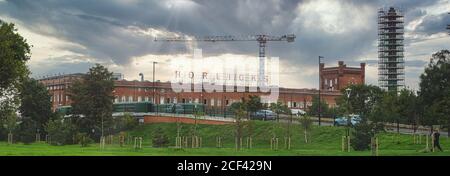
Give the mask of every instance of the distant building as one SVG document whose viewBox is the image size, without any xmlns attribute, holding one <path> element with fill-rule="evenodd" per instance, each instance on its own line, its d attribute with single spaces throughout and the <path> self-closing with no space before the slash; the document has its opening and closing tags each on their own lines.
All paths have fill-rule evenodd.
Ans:
<svg viewBox="0 0 450 176">
<path fill-rule="evenodd" d="M 325 67 L 325 64 L 323 63 L 320 64 L 320 89 L 327 91 L 339 91 L 346 88 L 348 86 L 354 84 L 365 84 L 365 63 L 360 63 L 360 67 L 347 67 L 343 61 L 339 61 L 337 67 Z"/>
<path fill-rule="evenodd" d="M 74 81 L 82 79 L 82 78 L 85 74 L 80 73 L 77 73 L 73 74 L 67 74 L 63 75 L 46 77 L 38 80 L 45 85 L 51 96 L 52 108 L 54 110 L 59 106 L 61 106 L 70 105 L 71 103 L 70 99 L 67 93 L 67 91 L 68 87 L 72 85 Z"/>
<path fill-rule="evenodd" d="M 112 77 L 113 75 L 113 80 L 123 80 L 124 78 L 123 74 L 121 73 L 113 73 Z"/>
<path fill-rule="evenodd" d="M 185 92 L 178 93 L 173 91 L 170 82 L 160 82 L 158 81 L 154 83 L 145 80 L 141 81 L 136 80 L 132 81 L 122 79 L 120 80 L 115 80 L 114 99 L 114 103 L 127 102 L 139 102 L 144 101 L 155 102 L 156 104 L 177 103 L 202 103 L 211 109 L 219 109 L 230 105 L 235 102 L 238 102 L 251 95 L 263 95 L 267 93 L 255 92 L 249 92 L 249 88 L 246 87 L 244 92 L 238 92 L 236 86 L 233 92 Z M 45 78 L 38 80 L 46 86 L 52 96 L 51 100 L 53 110 L 60 106 L 67 106 L 72 103 L 66 89 L 77 79 L 82 79 L 83 74 L 71 74 Z M 280 88 L 278 101 L 283 103 L 292 109 L 302 109 L 304 110 L 311 106 L 313 97 L 318 94 L 318 89 L 304 89 Z M 342 94 L 337 91 L 322 91 L 322 100 L 326 101 L 333 108 L 336 104 L 335 99 Z"/>
<path fill-rule="evenodd" d="M 404 38 L 404 17 L 402 13 L 398 8 L 391 7 L 387 9 L 380 9 L 378 12 L 378 76 L 378 82 L 380 87 L 386 90 L 393 91 L 397 91 L 405 85 L 404 81 L 405 79 L 404 66 L 405 68 L 404 59 L 404 46 L 403 42 Z"/>
</svg>

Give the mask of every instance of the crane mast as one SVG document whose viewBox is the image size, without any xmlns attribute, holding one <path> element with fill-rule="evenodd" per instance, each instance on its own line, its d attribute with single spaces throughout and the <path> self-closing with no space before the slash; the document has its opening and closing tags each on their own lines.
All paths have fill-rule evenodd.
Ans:
<svg viewBox="0 0 450 176">
<path fill-rule="evenodd" d="M 161 38 L 159 39 L 155 38 L 155 41 L 174 42 L 200 41 L 203 42 L 215 42 L 238 41 L 257 41 L 259 45 L 259 66 L 258 83 L 258 87 L 265 86 L 265 81 L 264 83 L 265 75 L 265 53 L 266 43 L 269 41 L 281 41 L 294 42 L 296 36 L 293 34 L 286 35 L 279 36 L 263 35 L 259 35 L 237 36 L 233 36 L 229 35 L 223 36 L 211 36 L 189 37 L 175 37 Z"/>
</svg>

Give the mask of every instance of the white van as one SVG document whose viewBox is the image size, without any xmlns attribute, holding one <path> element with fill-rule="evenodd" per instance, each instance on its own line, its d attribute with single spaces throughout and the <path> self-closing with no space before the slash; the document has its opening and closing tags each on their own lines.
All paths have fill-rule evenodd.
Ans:
<svg viewBox="0 0 450 176">
<path fill-rule="evenodd" d="M 301 115 L 305 115 L 307 113 L 303 110 L 299 109 L 291 109 L 291 111 L 292 115 L 301 116 Z"/>
</svg>

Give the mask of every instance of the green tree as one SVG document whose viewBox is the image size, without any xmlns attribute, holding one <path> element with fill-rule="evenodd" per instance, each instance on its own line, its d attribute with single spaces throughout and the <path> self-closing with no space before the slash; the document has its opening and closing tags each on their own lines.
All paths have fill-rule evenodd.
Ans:
<svg viewBox="0 0 450 176">
<path fill-rule="evenodd" d="M 398 96 L 398 111 L 399 119 L 400 117 L 402 123 L 413 125 L 414 129 L 415 133 L 417 128 L 418 122 L 418 111 L 417 109 L 419 108 L 417 102 L 418 102 L 416 94 L 412 91 L 407 89 L 403 89 Z"/>
<path fill-rule="evenodd" d="M 23 117 L 19 126 L 18 131 L 19 141 L 24 143 L 25 144 L 29 144 L 35 141 L 36 139 L 37 129 L 37 125 L 35 121 L 28 117 Z"/>
<path fill-rule="evenodd" d="M 77 133 L 75 136 L 78 143 L 79 145 L 80 143 L 81 147 L 87 147 L 91 144 L 95 142 L 90 138 L 88 134 L 84 133 Z"/>
<path fill-rule="evenodd" d="M 18 34 L 17 30 L 12 23 L 5 23 L 0 21 L 0 80 L 0 96 L 3 97 L 4 95 L 4 90 L 8 89 L 10 86 L 15 85 L 19 87 L 20 82 L 28 76 L 29 72 L 26 63 L 30 58 L 30 47 L 24 38 Z"/>
<path fill-rule="evenodd" d="M 366 150 L 370 149 L 371 138 L 376 136 L 380 131 L 384 131 L 384 128 L 382 123 L 376 123 L 368 122 L 367 120 L 363 120 L 363 121 L 355 125 L 353 132 L 352 130 L 353 140 L 351 144 L 351 145 L 354 150 L 359 151 Z"/>
<path fill-rule="evenodd" d="M 26 63 L 30 58 L 30 47 L 22 36 L 21 37 L 12 23 L 6 23 L 0 20 L 0 123 L 5 122 L 7 117 L 10 117 L 11 113 L 15 113 L 17 109 L 20 102 L 18 97 L 20 84 L 29 74 L 28 67 L 27 69 Z M 2 125 L 0 128 L 4 126 Z"/>
<path fill-rule="evenodd" d="M 50 102 L 51 97 L 48 91 L 45 86 L 41 83 L 34 79 L 25 79 L 21 86 L 20 95 L 21 103 L 19 109 L 22 117 L 28 117 L 32 121 L 36 122 L 37 128 L 40 132 L 45 132 L 44 128 L 47 123 L 54 115 L 51 109 L 51 100 Z"/>
<path fill-rule="evenodd" d="M 391 91 L 387 92 L 385 92 L 384 96 L 383 96 L 381 104 L 380 104 L 381 116 L 383 116 L 385 120 L 384 119 L 385 122 L 396 123 L 397 125 L 397 132 L 399 135 L 399 125 L 402 121 L 403 120 L 400 115 L 399 102 L 397 92 Z"/>
<path fill-rule="evenodd" d="M 443 123 L 441 116 L 437 115 L 433 109 L 439 109 L 445 107 L 438 107 L 441 103 L 448 99 L 450 90 L 450 50 L 443 50 L 433 54 L 427 67 L 425 68 L 424 73 L 421 73 L 419 87 L 420 85 L 420 90 L 418 94 L 421 101 L 420 103 L 423 108 L 422 113 L 424 111 L 422 121 L 423 125 L 428 125 L 432 127 L 432 125 L 437 125 Z M 450 119 L 446 123 L 448 129 L 450 126 Z M 450 137 L 450 129 L 448 133 Z"/>
<path fill-rule="evenodd" d="M 308 111 L 308 115 L 319 115 L 319 97 L 315 95 L 314 95 L 312 100 L 312 104 L 313 105 L 309 106 L 307 113 Z M 329 107 L 325 100 L 321 98 L 320 109 L 321 114 L 328 114 L 328 111 Z"/>
<path fill-rule="evenodd" d="M 261 102 L 261 98 L 258 96 L 254 95 L 250 95 L 248 99 L 249 100 L 244 101 L 244 106 L 248 113 L 254 113 L 262 109 L 263 109 L 263 104 Z"/>
<path fill-rule="evenodd" d="M 236 103 L 232 103 L 230 107 L 233 112 L 235 120 L 235 138 L 237 141 L 237 142 L 242 138 L 243 134 L 243 130 L 245 126 L 244 119 L 247 113 L 247 109 L 245 103 L 241 102 L 234 102 Z M 240 145 L 235 145 L 237 146 L 237 150 L 240 150 Z"/>
<path fill-rule="evenodd" d="M 163 128 L 158 127 L 153 134 L 153 138 L 152 141 L 153 147 L 164 147 L 168 145 L 169 143 L 169 139 L 166 135 L 162 129 Z"/>
<path fill-rule="evenodd" d="M 300 126 L 301 124 L 301 129 L 303 130 L 305 143 L 307 143 L 311 141 L 309 140 L 308 139 L 309 133 L 312 127 L 313 123 L 313 121 L 309 116 L 305 115 L 305 116 L 299 118 Z"/>
<path fill-rule="evenodd" d="M 289 114 L 291 112 L 290 109 L 286 106 L 288 105 L 286 105 L 281 102 L 276 102 L 278 103 L 271 103 L 270 106 L 271 111 L 275 112 L 276 114 L 277 112 L 277 123 L 279 120 L 279 115 L 282 114 Z"/>
<path fill-rule="evenodd" d="M 7 134 L 14 131 L 15 130 L 11 129 L 16 127 L 12 124 L 11 120 L 19 121 L 19 119 L 15 118 L 18 105 L 20 101 L 19 102 L 18 96 L 8 93 L 9 95 L 0 98 L 0 138 L 6 138 Z"/>
<path fill-rule="evenodd" d="M 114 118 L 114 126 L 113 128 L 115 129 L 114 133 L 116 133 L 122 131 L 126 131 L 131 130 L 138 126 L 139 124 L 138 120 L 129 113 L 125 113 L 123 117 L 118 117 Z"/>
<path fill-rule="evenodd" d="M 54 119 L 49 121 L 48 123 L 45 127 L 45 129 L 50 137 L 50 144 L 53 145 L 62 145 L 71 144 L 73 141 L 73 137 L 76 132 L 75 126 L 72 124 L 70 119 L 65 119 L 60 116 L 58 116 L 58 117 Z"/>
<path fill-rule="evenodd" d="M 9 116 L 8 114 L 3 123 L 3 127 L 7 130 L 8 134 L 9 135 L 13 135 L 13 133 L 19 125 L 19 123 L 20 123 L 18 118 L 16 112 L 12 111 L 9 111 Z M 12 138 L 11 140 L 13 140 Z"/>
<path fill-rule="evenodd" d="M 425 112 L 426 112 L 427 116 L 433 116 L 435 120 L 436 120 L 438 124 L 442 124 L 447 127 L 447 130 L 449 128 L 450 124 L 449 125 L 450 117 L 450 96 L 447 96 L 443 99 L 435 102 L 430 106 L 428 108 Z M 450 94 L 450 90 L 448 93 Z M 450 134 L 448 134 L 449 135 L 450 137 Z"/>
<path fill-rule="evenodd" d="M 352 114 L 352 113 L 361 115 L 364 119 L 370 113 L 371 113 L 377 104 L 377 103 L 381 101 L 383 95 L 383 91 L 377 86 L 369 85 L 358 84 L 356 85 L 351 85 L 346 88 L 341 90 L 342 95 L 337 100 L 337 104 L 341 110 L 337 110 L 342 114 Z M 346 89 L 350 89 L 350 95 L 348 98 Z"/>
<path fill-rule="evenodd" d="M 194 111 L 194 121 L 193 132 L 193 136 L 197 136 L 197 119 L 201 117 L 205 116 L 205 113 L 197 108 L 195 108 Z"/>
<path fill-rule="evenodd" d="M 112 122 L 113 98 L 114 82 L 112 78 L 112 72 L 109 72 L 108 69 L 101 65 L 97 64 L 94 67 L 90 68 L 88 73 L 84 77 L 84 79 L 75 82 L 69 89 L 69 95 L 72 101 L 72 105 L 75 123 L 80 131 L 81 132 L 89 134 L 91 138 L 96 138 L 97 140 L 100 136 L 104 136 L 104 129 L 112 126 Z"/>
</svg>

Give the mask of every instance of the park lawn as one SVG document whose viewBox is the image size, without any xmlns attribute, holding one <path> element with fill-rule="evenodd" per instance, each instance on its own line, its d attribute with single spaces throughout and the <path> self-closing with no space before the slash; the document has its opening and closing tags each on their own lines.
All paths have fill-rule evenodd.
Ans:
<svg viewBox="0 0 450 176">
<path fill-rule="evenodd" d="M 19 144 L 15 144 L 9 145 L 3 142 L 0 145 L 0 155 L 3 156 L 369 156 L 371 155 L 370 151 L 360 151 L 342 152 L 338 150 L 320 149 L 303 149 L 281 150 L 275 151 L 268 149 L 264 149 L 258 148 L 249 150 L 248 148 L 240 151 L 230 148 L 204 148 L 194 149 L 154 148 L 147 146 L 140 150 L 135 150 L 130 146 L 120 147 L 116 145 L 108 145 L 104 150 L 100 149 L 98 144 L 92 145 L 88 147 L 81 147 L 78 145 L 52 146 L 45 143 L 34 143 L 29 145 Z M 378 151 L 381 156 L 450 156 L 450 152 L 446 151 L 444 152 L 424 153 L 416 150 L 386 149 Z"/>
<path fill-rule="evenodd" d="M 174 148 L 177 131 L 177 124 L 171 123 L 152 124 L 142 125 L 131 131 L 126 133 L 129 137 L 136 136 L 143 137 L 143 149 L 139 150 L 132 149 L 132 140 L 125 146 L 121 148 L 118 144 L 106 145 L 106 149 L 100 149 L 99 144 L 92 144 L 88 147 L 81 147 L 77 145 L 53 146 L 42 142 L 25 145 L 26 144 L 8 144 L 5 142 L 0 142 L 0 156 L 12 155 L 29 156 L 371 156 L 371 151 L 361 151 L 341 152 L 341 138 L 345 131 L 345 127 L 314 126 L 310 135 L 311 143 L 305 143 L 303 132 L 298 124 L 290 126 L 291 142 L 291 150 L 284 149 L 284 136 L 287 136 L 287 124 L 269 122 L 255 121 L 250 129 L 253 137 L 253 148 L 236 151 L 234 147 L 234 125 L 198 125 L 197 132 L 202 139 L 202 148 L 193 149 L 189 148 L 178 149 Z M 441 152 L 422 152 L 425 147 L 425 138 L 422 139 L 422 144 L 414 144 L 412 135 L 397 135 L 393 133 L 383 133 L 379 135 L 379 155 L 384 156 L 396 156 L 400 155 L 404 156 L 441 155 L 450 156 L 450 142 L 448 138 L 443 135 L 441 142 L 441 146 L 449 151 Z M 156 128 L 161 128 L 168 137 L 170 142 L 168 148 L 153 148 L 151 139 Z M 188 136 L 192 133 L 193 125 L 183 124 L 179 134 Z M 279 139 L 279 150 L 270 150 L 270 138 L 276 135 Z M 216 136 L 222 136 L 224 148 L 216 148 Z M 242 146 L 246 145 L 245 138 Z M 248 130 L 244 130 L 246 134 L 248 134 Z"/>
</svg>

